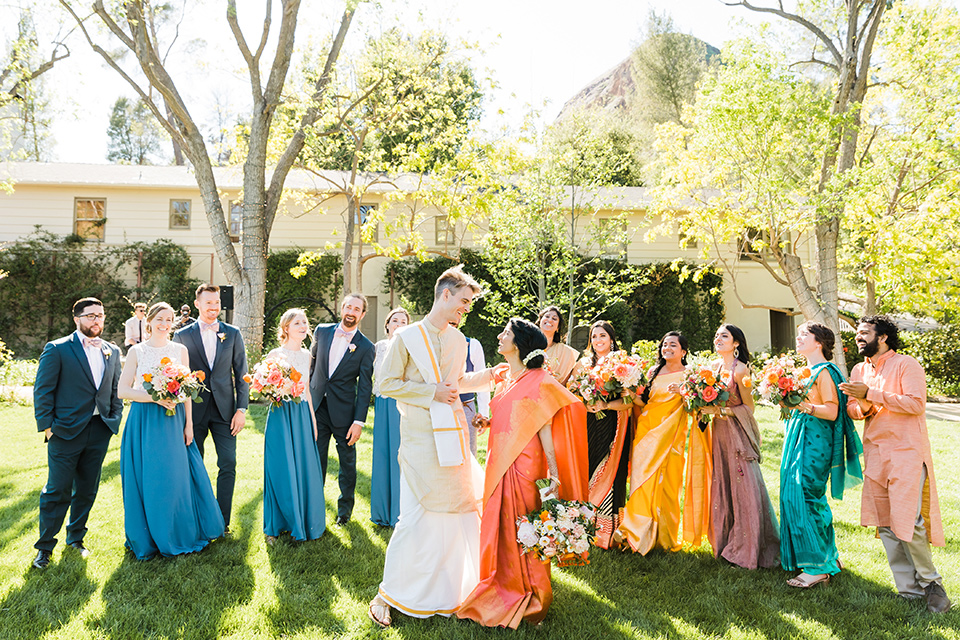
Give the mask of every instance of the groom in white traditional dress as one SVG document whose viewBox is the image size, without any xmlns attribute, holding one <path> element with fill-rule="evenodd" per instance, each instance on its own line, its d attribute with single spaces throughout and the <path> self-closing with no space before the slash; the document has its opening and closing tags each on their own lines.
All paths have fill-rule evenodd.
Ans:
<svg viewBox="0 0 960 640">
<path fill-rule="evenodd" d="M 425 319 L 401 329 L 390 343 L 380 371 L 380 394 L 397 399 L 400 414 L 400 518 L 386 551 L 384 573 L 377 597 L 370 603 L 369 614 L 378 625 L 387 626 L 391 623 L 391 606 L 412 617 L 450 616 L 479 581 L 479 513 L 483 479 L 481 468 L 469 450 L 469 439 L 459 391 L 490 390 L 494 377 L 492 368 L 466 374 L 467 340 L 456 327 L 480 290 L 478 283 L 458 266 L 444 272 L 436 283 L 434 305 Z"/>
</svg>

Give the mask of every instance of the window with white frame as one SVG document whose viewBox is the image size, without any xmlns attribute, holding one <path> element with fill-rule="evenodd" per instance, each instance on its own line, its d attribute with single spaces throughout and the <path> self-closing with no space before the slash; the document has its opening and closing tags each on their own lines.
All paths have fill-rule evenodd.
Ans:
<svg viewBox="0 0 960 640">
<path fill-rule="evenodd" d="M 170 199 L 169 222 L 169 229 L 174 230 L 181 229 L 190 230 L 191 218 L 192 200 L 184 200 Z"/>
<path fill-rule="evenodd" d="M 231 242 L 239 242 L 242 232 L 243 210 L 243 203 L 240 201 L 230 201 L 228 206 L 229 218 L 229 229 Z"/>
<path fill-rule="evenodd" d="M 85 240 L 103 241 L 105 237 L 105 227 L 106 221 L 105 208 L 106 200 L 102 198 L 75 198 L 75 210 L 74 233 Z"/>
<path fill-rule="evenodd" d="M 455 225 L 451 223 L 448 215 L 440 215 L 435 217 L 435 242 L 437 246 L 442 247 L 450 246 L 456 244 Z"/>
</svg>

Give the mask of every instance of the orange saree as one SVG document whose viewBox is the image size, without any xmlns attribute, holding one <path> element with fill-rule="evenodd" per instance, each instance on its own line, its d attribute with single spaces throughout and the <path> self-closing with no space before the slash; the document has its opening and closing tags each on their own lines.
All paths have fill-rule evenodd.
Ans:
<svg viewBox="0 0 960 640">
<path fill-rule="evenodd" d="M 481 532 L 480 583 L 459 607 L 458 617 L 473 620 L 483 625 L 517 628 L 523 619 L 536 624 L 544 618 L 552 600 L 549 563 L 540 562 L 534 554 L 522 555 L 517 540 L 517 518 L 540 507 L 540 498 L 535 482 L 547 475 L 546 457 L 539 438 L 540 429 L 550 423 L 559 467 L 560 481 L 559 494 L 562 499 L 584 499 L 586 492 L 585 426 L 586 414 L 582 403 L 544 370 L 534 369 L 526 372 L 491 400 L 491 417 L 484 487 Z M 566 460 L 561 462 L 561 450 L 565 451 Z"/>
</svg>

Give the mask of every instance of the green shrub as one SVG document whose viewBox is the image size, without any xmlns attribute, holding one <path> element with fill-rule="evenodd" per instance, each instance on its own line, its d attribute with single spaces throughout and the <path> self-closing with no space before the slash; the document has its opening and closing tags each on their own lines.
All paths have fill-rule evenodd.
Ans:
<svg viewBox="0 0 960 640">
<path fill-rule="evenodd" d="M 336 321 L 339 316 L 339 301 L 342 285 L 342 260 L 338 254 L 322 252 L 309 252 L 309 259 L 299 260 L 304 250 L 296 248 L 270 252 L 267 262 L 267 287 L 264 311 L 264 352 L 277 345 L 275 330 L 284 311 L 293 307 L 301 307 L 306 310 L 311 324 Z M 298 267 L 299 277 L 294 276 L 290 271 Z"/>
<path fill-rule="evenodd" d="M 960 325 L 945 325 L 936 330 L 921 332 L 900 332 L 901 352 L 915 357 L 925 369 L 928 385 L 928 391 L 932 393 L 951 396 L 960 396 Z"/>
<path fill-rule="evenodd" d="M 601 317 L 613 325 L 621 345 L 625 348 L 639 340 L 658 342 L 665 332 L 672 330 L 681 330 L 691 343 L 691 350 L 709 348 L 716 328 L 723 321 L 724 309 L 720 290 L 721 276 L 708 271 L 695 278 L 685 276 L 684 265 L 659 264 L 629 265 L 641 275 L 633 280 L 634 287 L 626 301 L 609 306 Z M 429 311 L 433 301 L 433 284 L 444 270 L 462 262 L 466 271 L 476 277 L 489 290 L 493 281 L 479 253 L 471 250 L 462 250 L 459 262 L 448 258 L 436 258 L 424 263 L 413 257 L 391 262 L 384 275 L 383 293 L 394 292 L 413 303 L 412 313 L 421 315 Z M 494 358 L 497 337 L 502 327 L 493 325 L 484 319 L 485 299 L 481 297 L 476 301 L 461 330 L 467 335 L 481 341 L 489 361 Z M 523 308 L 515 309 L 516 315 L 534 321 L 539 308 Z M 510 299 L 510 292 L 494 291 L 502 299 Z"/>
</svg>

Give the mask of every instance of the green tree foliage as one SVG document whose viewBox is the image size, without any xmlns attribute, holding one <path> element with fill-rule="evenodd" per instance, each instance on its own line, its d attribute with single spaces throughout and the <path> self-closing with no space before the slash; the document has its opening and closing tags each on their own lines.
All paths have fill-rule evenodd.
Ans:
<svg viewBox="0 0 960 640">
<path fill-rule="evenodd" d="M 476 298 L 460 329 L 466 336 L 480 340 L 488 363 L 497 360 L 497 337 L 505 323 L 489 322 L 487 308 L 492 279 L 480 254 L 469 249 L 463 249 L 458 260 L 445 257 L 438 257 L 425 261 L 412 257 L 391 261 L 385 272 L 382 291 L 386 294 L 393 292 L 403 299 L 412 303 L 413 308 L 407 310 L 414 315 L 425 315 L 431 309 L 434 299 L 434 285 L 444 270 L 462 263 L 465 271 L 475 277 L 484 287 L 485 294 Z M 514 315 L 529 318 L 529 314 L 518 308 Z"/>
<path fill-rule="evenodd" d="M 960 118 L 960 92 L 953 78 L 943 73 L 943 69 L 960 69 L 960 12 L 953 8 L 911 2 L 897 4 L 889 13 L 878 43 L 878 52 L 883 61 L 877 71 L 878 86 L 864 106 L 864 133 L 858 151 L 859 159 L 843 192 L 846 204 L 842 226 L 841 271 L 845 286 L 857 299 L 864 313 L 905 312 L 942 320 L 960 312 L 960 280 L 956 277 L 960 251 L 960 136 L 956 125 Z"/>
<path fill-rule="evenodd" d="M 363 264 L 376 255 L 417 253 L 419 218 L 423 218 L 423 206 L 396 204 L 391 228 L 385 217 L 387 206 L 369 210 L 363 201 L 365 193 L 377 184 L 395 184 L 390 176 L 405 172 L 417 173 L 422 187 L 423 175 L 455 161 L 468 136 L 471 126 L 479 119 L 482 96 L 478 79 L 470 66 L 457 57 L 445 35 L 429 31 L 413 36 L 394 28 L 369 39 L 355 64 L 338 70 L 334 90 L 328 94 L 324 110 L 327 115 L 310 128 L 298 162 L 305 168 L 315 172 L 324 190 L 323 199 L 339 193 L 346 197 L 340 245 L 344 263 L 344 290 L 361 289 Z M 314 105 L 309 99 L 290 106 L 285 113 L 287 122 L 298 122 L 300 112 Z M 318 70 L 308 62 L 305 83 L 313 86 Z M 310 206 L 317 206 L 315 194 L 304 195 Z M 335 169 L 344 173 L 333 175 L 322 170 Z M 405 227 L 406 234 L 393 232 Z"/>
<path fill-rule="evenodd" d="M 22 8 L 17 25 L 17 36 L 7 44 L 5 53 L 0 61 L 0 159 L 7 158 L 18 160 L 44 161 L 49 159 L 51 143 L 49 128 L 51 123 L 50 100 L 45 89 L 43 76 L 59 61 L 69 56 L 69 51 L 63 43 L 56 43 L 49 58 L 42 51 L 33 14 L 30 8 Z"/>
<path fill-rule="evenodd" d="M 72 304 L 79 298 L 93 296 L 102 300 L 109 315 L 105 329 L 105 337 L 122 342 L 123 322 L 128 316 L 129 304 L 123 299 L 128 290 L 117 277 L 115 264 L 109 251 L 85 242 L 77 236 L 61 237 L 38 228 L 34 233 L 16 242 L 8 244 L 0 254 L 0 269 L 8 274 L 0 283 L 0 335 L 10 348 L 21 357 L 36 357 L 47 341 L 63 336 L 76 329 L 71 316 Z"/>
<path fill-rule="evenodd" d="M 190 256 L 186 249 L 167 239 L 160 239 L 151 243 L 137 242 L 124 245 L 113 250 L 113 254 L 118 266 L 133 274 L 139 284 L 132 287 L 129 296 L 133 301 L 146 300 L 169 302 L 176 310 L 183 304 L 192 304 L 197 286 L 202 282 L 189 276 L 192 264 Z"/>
<path fill-rule="evenodd" d="M 267 261 L 267 281 L 268 285 L 265 306 L 264 329 L 265 343 L 268 347 L 276 343 L 275 329 L 283 312 L 288 308 L 300 307 L 305 309 L 312 324 L 336 321 L 339 317 L 339 301 L 342 284 L 342 265 L 340 257 L 335 253 L 317 253 L 314 260 L 307 265 L 298 263 L 303 249 L 292 248 L 271 252 Z"/>
<path fill-rule="evenodd" d="M 107 130 L 107 160 L 118 163 L 143 165 L 154 164 L 161 160 L 160 153 L 163 134 L 162 130 L 144 102 L 139 99 L 132 101 L 122 96 L 116 100 L 113 106 Z"/>
<path fill-rule="evenodd" d="M 617 194 L 609 190 L 615 177 L 630 161 L 608 145 L 605 133 L 594 130 L 586 114 L 578 113 L 552 127 L 545 135 L 537 157 L 526 162 L 517 178 L 498 189 L 496 205 L 491 211 L 488 232 L 482 239 L 484 261 L 496 285 L 487 303 L 486 313 L 494 323 L 504 322 L 518 309 L 538 309 L 549 302 L 568 310 L 568 336 L 579 319 L 599 317 L 608 307 L 624 300 L 631 278 L 630 267 L 620 266 L 630 234 L 625 213 L 598 215 L 598 211 L 613 209 Z"/>
<path fill-rule="evenodd" d="M 653 122 L 682 122 L 684 107 L 693 101 L 697 85 L 703 75 L 707 71 L 709 56 L 720 52 L 709 47 L 704 42 L 690 35 L 678 32 L 671 16 L 666 12 L 659 13 L 652 9 L 648 15 L 645 41 L 634 51 L 633 60 L 641 95 L 637 106 L 643 118 Z"/>
<path fill-rule="evenodd" d="M 601 318 L 612 323 L 622 344 L 628 346 L 638 340 L 658 341 L 666 331 L 680 330 L 689 338 L 692 350 L 710 349 L 713 333 L 722 321 L 724 314 L 720 275 L 713 272 L 700 272 L 696 278 L 691 264 L 642 264 L 629 270 L 634 277 L 623 285 L 626 289 L 622 301 L 606 306 L 601 316 L 582 318 L 578 324 L 584 325 Z M 505 288 L 494 276 L 495 267 L 482 254 L 466 249 L 460 253 L 465 270 L 479 279 L 484 287 L 484 295 L 477 299 L 462 328 L 465 334 L 480 340 L 489 359 L 496 353 L 497 335 L 510 317 L 518 316 L 534 321 L 541 307 L 558 302 L 552 299 L 540 302 Z M 384 276 L 383 291 L 386 295 L 392 291 L 413 303 L 412 313 L 425 314 L 433 303 L 433 284 L 444 270 L 459 263 L 451 259 L 439 258 L 423 262 L 412 257 L 391 262 Z M 609 270 L 627 272 L 626 265 L 616 263 L 603 267 Z"/>
<path fill-rule="evenodd" d="M 663 233 L 674 233 L 677 223 L 684 234 L 700 239 L 705 254 L 722 263 L 744 306 L 765 306 L 759 295 L 736 290 L 736 261 L 749 260 L 764 266 L 778 283 L 788 287 L 805 318 L 828 323 L 840 299 L 862 312 L 899 311 L 944 318 L 956 310 L 958 282 L 952 275 L 957 264 L 960 201 L 956 197 L 960 164 L 955 124 L 960 116 L 960 97 L 952 80 L 936 70 L 960 65 L 960 23 L 956 9 L 899 2 L 886 16 L 876 40 L 876 84 L 863 103 L 838 112 L 833 87 L 818 77 L 800 73 L 766 33 L 752 40 L 730 43 L 724 54 L 725 65 L 704 79 L 689 115 L 689 129 L 673 124 L 660 126 L 662 185 L 657 191 L 658 211 L 664 215 Z M 838 148 L 837 131 L 855 131 L 853 151 L 846 137 Z M 835 156 L 841 149 L 854 154 L 854 164 L 842 164 Z M 840 243 L 833 243 L 833 225 Z"/>
</svg>

